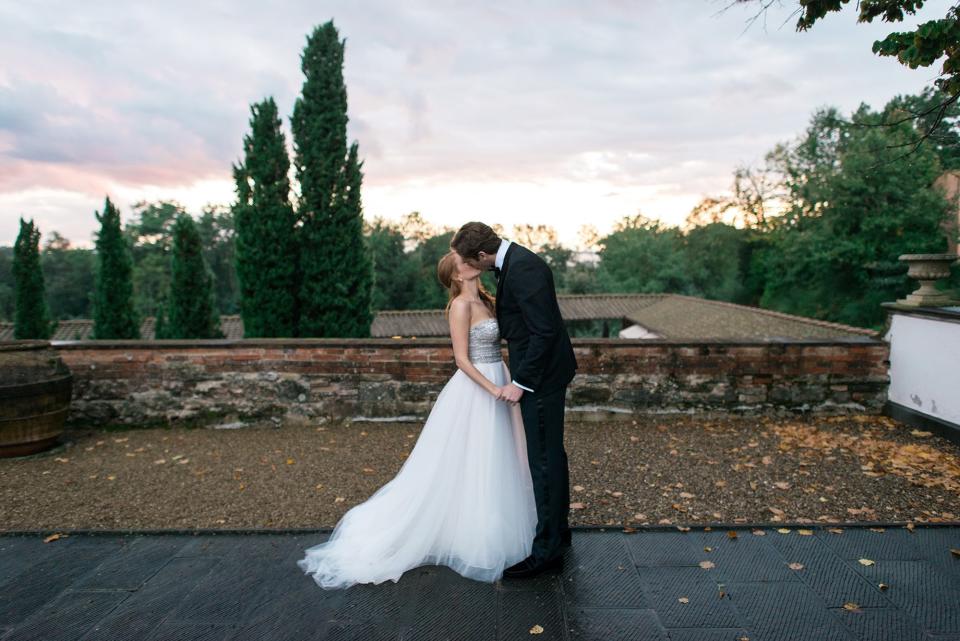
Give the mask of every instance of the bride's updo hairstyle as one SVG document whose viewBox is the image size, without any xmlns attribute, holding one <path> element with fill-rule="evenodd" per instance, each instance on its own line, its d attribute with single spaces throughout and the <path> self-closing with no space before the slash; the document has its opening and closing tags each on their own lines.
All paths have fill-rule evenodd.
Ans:
<svg viewBox="0 0 960 641">
<path fill-rule="evenodd" d="M 456 279 L 459 273 L 456 261 L 456 252 L 451 250 L 439 260 L 437 270 L 437 277 L 442 286 L 448 290 L 448 302 L 444 312 L 449 315 L 449 309 L 453 299 L 457 297 L 462 292 L 461 283 Z M 485 288 L 482 282 L 478 281 L 479 296 L 481 300 L 491 313 L 495 315 L 495 299 Z"/>
</svg>

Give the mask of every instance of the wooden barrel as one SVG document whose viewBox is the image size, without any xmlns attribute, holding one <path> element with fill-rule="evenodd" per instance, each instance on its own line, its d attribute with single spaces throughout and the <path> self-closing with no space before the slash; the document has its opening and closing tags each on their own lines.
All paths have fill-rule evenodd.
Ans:
<svg viewBox="0 0 960 641">
<path fill-rule="evenodd" d="M 35 453 L 54 446 L 63 430 L 71 398 L 73 376 L 68 367 L 48 341 L 38 340 L 17 340 L 13 341 L 0 341 L 0 457 L 22 456 Z"/>
</svg>

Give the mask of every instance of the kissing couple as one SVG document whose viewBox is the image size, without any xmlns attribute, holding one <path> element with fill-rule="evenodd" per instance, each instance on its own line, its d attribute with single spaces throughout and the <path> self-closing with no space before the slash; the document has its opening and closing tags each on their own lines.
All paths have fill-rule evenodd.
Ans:
<svg viewBox="0 0 960 641">
<path fill-rule="evenodd" d="M 563 442 L 565 393 L 578 365 L 559 310 L 552 273 L 546 262 L 532 250 L 500 237 L 485 223 L 471 222 L 461 226 L 451 241 L 451 251 L 438 261 L 437 278 L 450 294 L 446 311 L 457 370 L 442 388 L 411 452 L 396 476 L 342 517 L 327 540 L 308 549 L 297 565 L 323 589 L 345 588 L 358 583 L 397 582 L 405 571 L 424 565 L 445 565 L 467 578 L 490 583 L 505 578 L 524 578 L 563 569 L 563 549 L 570 546 L 568 461 Z M 484 271 L 493 271 L 497 281 L 496 299 L 479 282 Z M 501 357 L 501 339 L 508 341 L 509 368 Z"/>
</svg>

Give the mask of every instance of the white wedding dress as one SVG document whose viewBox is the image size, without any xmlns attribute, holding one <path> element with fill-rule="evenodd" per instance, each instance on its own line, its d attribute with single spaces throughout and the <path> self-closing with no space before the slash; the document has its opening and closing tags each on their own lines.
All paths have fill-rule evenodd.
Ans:
<svg viewBox="0 0 960 641">
<path fill-rule="evenodd" d="M 502 577 L 503 569 L 529 556 L 538 520 L 526 452 L 525 438 L 519 407 L 497 400 L 458 369 L 441 390 L 415 445 L 397 475 L 363 502 L 350 509 L 339 521 L 327 541 L 307 549 L 305 557 L 296 563 L 324 589 L 343 588 L 359 583 L 397 582 L 405 571 L 423 565 L 444 565 L 469 578 L 490 583 Z M 481 373 L 499 387 L 510 382 L 509 372 L 501 357 L 499 329 L 495 318 L 479 322 L 469 330 L 469 358 Z"/>
</svg>

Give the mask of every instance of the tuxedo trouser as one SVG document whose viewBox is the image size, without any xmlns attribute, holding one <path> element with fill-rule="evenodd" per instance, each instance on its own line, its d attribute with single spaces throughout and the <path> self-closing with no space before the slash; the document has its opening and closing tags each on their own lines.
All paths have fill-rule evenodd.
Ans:
<svg viewBox="0 0 960 641">
<path fill-rule="evenodd" d="M 529 466 L 533 485 L 538 521 L 531 555 L 537 563 L 546 561 L 561 555 L 561 537 L 569 528 L 569 479 L 567 455 L 564 448 L 564 416 L 566 386 L 557 390 L 544 394 L 525 392 L 520 400 L 521 415 L 523 420 Z"/>
</svg>

